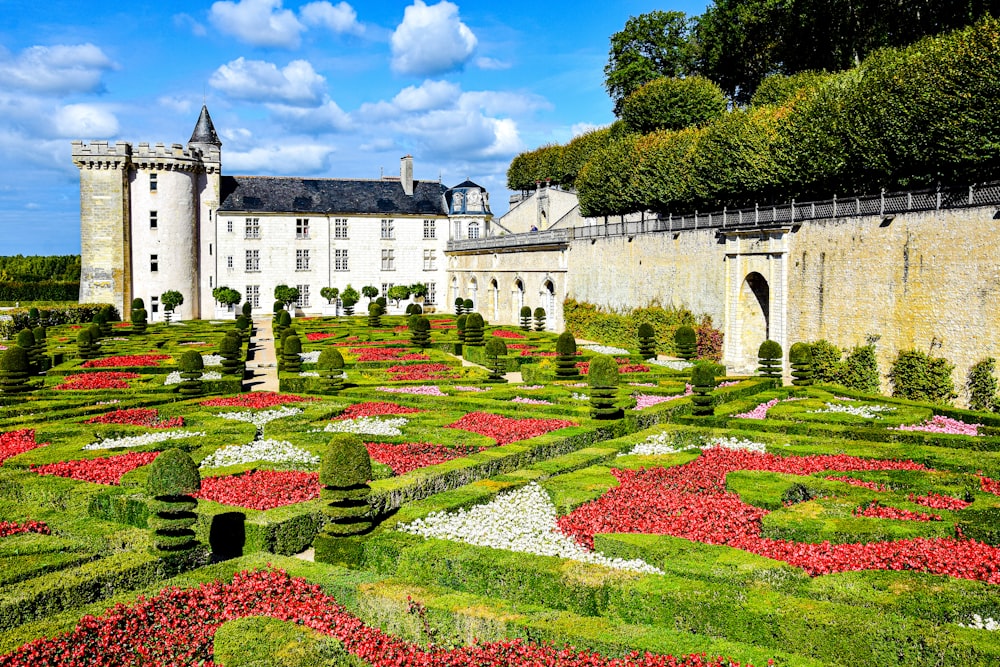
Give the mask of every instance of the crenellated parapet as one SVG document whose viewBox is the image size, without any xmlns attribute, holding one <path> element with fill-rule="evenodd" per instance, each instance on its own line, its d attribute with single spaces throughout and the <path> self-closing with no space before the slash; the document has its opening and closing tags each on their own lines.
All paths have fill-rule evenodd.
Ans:
<svg viewBox="0 0 1000 667">
<path fill-rule="evenodd" d="M 175 143 L 168 146 L 163 143 L 150 144 L 146 142 L 138 144 L 132 155 L 132 161 L 136 169 L 145 169 L 157 171 L 173 171 L 193 173 L 201 172 L 205 170 L 202 153 L 197 150 L 190 150 L 181 144 Z"/>
<path fill-rule="evenodd" d="M 72 141 L 72 158 L 75 165 L 81 169 L 125 169 L 131 164 L 132 150 L 131 144 L 124 142 L 92 141 L 88 142 L 78 141 Z"/>
</svg>

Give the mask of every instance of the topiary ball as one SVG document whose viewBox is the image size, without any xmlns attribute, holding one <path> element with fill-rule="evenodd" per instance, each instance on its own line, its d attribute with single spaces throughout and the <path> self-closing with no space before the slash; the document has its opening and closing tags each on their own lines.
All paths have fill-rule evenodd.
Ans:
<svg viewBox="0 0 1000 667">
<path fill-rule="evenodd" d="M 614 387 L 618 385 L 619 381 L 619 374 L 618 365 L 615 359 L 609 355 L 599 354 L 592 358 L 589 365 L 588 378 L 588 384 L 592 387 Z"/>
<path fill-rule="evenodd" d="M 15 344 L 8 347 L 0 358 L 0 371 L 12 373 L 28 373 L 30 362 L 27 350 L 20 346 Z"/>
<path fill-rule="evenodd" d="M 284 355 L 297 355 L 301 353 L 301 340 L 296 334 L 291 334 L 283 338 L 282 350 Z"/>
<path fill-rule="evenodd" d="M 652 325 L 647 322 L 644 322 L 639 325 L 637 333 L 638 338 L 651 338 L 655 337 L 655 331 Z"/>
<path fill-rule="evenodd" d="M 145 307 L 144 302 L 142 298 L 134 298 L 131 303 L 131 309 L 144 309 Z"/>
<path fill-rule="evenodd" d="M 152 497 L 193 495 L 201 489 L 201 479 L 198 466 L 187 452 L 177 448 L 168 448 L 158 455 L 149 466 L 149 472 L 146 482 L 146 493 Z"/>
<path fill-rule="evenodd" d="M 225 358 L 234 357 L 239 354 L 241 346 L 240 339 L 234 336 L 228 334 L 220 341 L 219 348 L 219 355 Z"/>
<path fill-rule="evenodd" d="M 472 299 L 466 298 L 463 302 L 463 308 L 468 311 L 471 311 L 474 307 L 474 303 Z"/>
<path fill-rule="evenodd" d="M 273 312 L 276 314 L 283 310 L 285 306 L 284 302 L 275 300 L 273 303 Z"/>
<path fill-rule="evenodd" d="M 202 371 L 204 367 L 204 361 L 202 356 L 199 352 L 192 350 L 188 350 L 183 353 L 180 358 L 178 363 L 179 369 L 183 372 L 195 372 Z"/>
<path fill-rule="evenodd" d="M 520 318 L 530 318 L 532 314 L 531 308 L 528 306 L 522 306 L 520 310 Z"/>
<path fill-rule="evenodd" d="M 290 313 L 286 310 L 282 310 L 279 314 L 279 327 L 283 327 L 282 328 L 291 326 L 292 319 Z"/>
<path fill-rule="evenodd" d="M 323 349 L 319 356 L 317 364 L 318 368 L 322 370 L 336 370 L 344 368 L 345 362 L 341 353 L 336 348 L 328 347 Z"/>
<path fill-rule="evenodd" d="M 362 439 L 356 434 L 343 433 L 334 435 L 328 445 L 327 451 L 322 458 L 319 476 L 319 482 L 324 486 L 336 488 L 348 488 L 366 484 L 372 477 L 371 459 Z"/>
<path fill-rule="evenodd" d="M 716 384 L 716 377 L 714 364 L 698 364 L 692 369 L 691 378 L 691 383 L 694 387 L 701 388 L 714 388 Z"/>
<path fill-rule="evenodd" d="M 490 357 L 497 357 L 507 355 L 507 346 L 503 340 L 495 337 L 486 342 L 485 349 L 486 355 Z"/>
<path fill-rule="evenodd" d="M 782 359 L 782 349 L 780 344 L 772 340 L 765 340 L 760 346 L 758 350 L 758 358 L 772 360 L 774 359 Z"/>
<path fill-rule="evenodd" d="M 789 359 L 792 364 L 812 364 L 812 353 L 811 346 L 807 343 L 801 342 L 797 342 L 790 347 L 789 354 Z"/>
<path fill-rule="evenodd" d="M 556 352 L 561 355 L 575 355 L 577 351 L 577 347 L 575 338 L 572 333 L 565 331 L 557 337 L 556 346 Z"/>
<path fill-rule="evenodd" d="M 35 345 L 35 339 L 34 335 L 30 329 L 23 329 L 19 331 L 15 340 L 16 344 L 21 347 L 27 349 L 33 348 Z"/>
<path fill-rule="evenodd" d="M 43 345 L 46 341 L 46 328 L 43 326 L 37 326 L 32 331 L 33 336 L 36 345 Z"/>
<path fill-rule="evenodd" d="M 77 344 L 82 347 L 92 345 L 94 340 L 92 331 L 89 327 L 81 330 L 77 336 Z"/>
<path fill-rule="evenodd" d="M 459 331 L 464 331 L 467 325 L 468 315 L 463 313 L 456 318 L 456 329 Z"/>
<path fill-rule="evenodd" d="M 384 312 L 382 305 L 376 302 L 371 302 L 368 307 L 368 311 L 370 316 L 381 316 Z"/>
</svg>

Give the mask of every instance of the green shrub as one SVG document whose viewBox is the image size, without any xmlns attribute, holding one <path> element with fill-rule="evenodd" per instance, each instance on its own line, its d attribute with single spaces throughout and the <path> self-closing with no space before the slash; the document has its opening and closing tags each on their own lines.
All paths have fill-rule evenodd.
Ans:
<svg viewBox="0 0 1000 667">
<path fill-rule="evenodd" d="M 37 356 L 37 365 L 40 372 L 49 370 L 50 366 L 50 360 L 47 353 L 47 334 L 45 326 L 39 325 L 32 330 Z"/>
<path fill-rule="evenodd" d="M 678 356 L 685 360 L 691 360 L 695 358 L 697 347 L 697 336 L 693 327 L 685 325 L 677 328 L 674 337 L 674 341 Z"/>
<path fill-rule="evenodd" d="M 997 393 L 998 385 L 995 375 L 996 359 L 989 357 L 978 362 L 970 369 L 966 384 L 969 395 L 969 409 L 980 411 L 997 411 Z"/>
<path fill-rule="evenodd" d="M 198 468 L 187 452 L 177 448 L 169 448 L 159 454 L 150 465 L 146 483 L 146 492 L 150 496 L 148 524 L 153 532 L 153 553 L 168 553 L 191 550 L 197 545 L 194 528 L 197 521 L 197 499 L 193 496 L 201 489 L 201 480 Z"/>
<path fill-rule="evenodd" d="M 543 331 L 545 327 L 546 313 L 544 309 L 538 306 L 533 312 L 535 329 L 537 331 Z"/>
<path fill-rule="evenodd" d="M 464 300 L 460 297 L 456 297 L 454 302 L 455 310 L 457 316 L 463 315 L 465 311 L 464 306 Z"/>
<path fill-rule="evenodd" d="M 591 415 L 596 419 L 616 419 L 622 416 L 622 411 L 614 405 L 619 379 L 619 374 L 617 361 L 609 355 L 599 354 L 591 359 L 588 372 L 588 383 L 590 390 Z"/>
<path fill-rule="evenodd" d="M 721 88 L 710 80 L 700 76 L 689 76 L 684 78 L 662 77 L 650 81 L 637 89 L 622 101 L 621 118 L 630 130 L 639 134 L 647 134 L 660 130 L 679 130 L 691 126 L 698 126 L 721 117 L 726 111 L 727 101 Z"/>
<path fill-rule="evenodd" d="M 234 375 L 239 374 L 241 365 L 240 357 L 242 348 L 240 335 L 234 331 L 230 331 L 220 342 L 218 352 L 222 359 L 223 374 Z"/>
<path fill-rule="evenodd" d="M 580 374 L 576 364 L 578 360 L 576 353 L 577 349 L 576 342 L 574 335 L 570 331 L 565 331 L 557 338 L 556 345 L 556 351 L 557 353 L 555 374 L 558 379 L 570 379 L 578 377 Z"/>
<path fill-rule="evenodd" d="M 782 373 L 782 350 L 780 344 L 771 340 L 766 340 L 759 346 L 758 353 L 759 364 L 758 373 L 761 377 L 780 378 Z"/>
<path fill-rule="evenodd" d="M 371 328 L 381 328 L 381 317 L 383 313 L 383 306 L 376 302 L 371 302 L 368 307 L 368 326 Z"/>
<path fill-rule="evenodd" d="M 828 341 L 821 339 L 810 344 L 813 379 L 815 383 L 839 383 L 842 372 L 842 350 Z"/>
<path fill-rule="evenodd" d="M 30 365 L 28 352 L 23 348 L 15 344 L 9 346 L 0 357 L 0 394 L 18 394 L 32 391 L 33 387 L 29 384 L 29 371 Z"/>
<path fill-rule="evenodd" d="M 221 667 L 316 667 L 322 665 L 360 665 L 361 661 L 351 657 L 337 639 L 305 627 L 293 621 L 286 621 L 264 616 L 248 616 L 225 622 L 219 626 L 213 637 L 213 663 Z"/>
<path fill-rule="evenodd" d="M 470 313 L 475 309 L 475 305 L 472 299 L 466 298 L 463 302 L 463 311 L 466 313 Z"/>
<path fill-rule="evenodd" d="M 919 350 L 900 350 L 889 373 L 893 396 L 913 400 L 948 404 L 956 395 L 951 377 L 954 366 L 942 358 L 934 358 Z"/>
<path fill-rule="evenodd" d="M 343 387 L 343 371 L 345 362 L 341 352 L 334 347 L 328 347 L 323 348 L 318 358 L 317 367 L 320 377 L 320 386 L 323 393 L 332 394 L 338 393 Z"/>
<path fill-rule="evenodd" d="M 699 363 L 692 368 L 691 378 L 694 394 L 692 398 L 692 415 L 697 416 L 712 416 L 714 412 L 711 393 L 716 387 L 715 363 Z"/>
<path fill-rule="evenodd" d="M 850 351 L 840 367 L 838 378 L 838 383 L 846 387 L 866 393 L 878 393 L 880 388 L 879 373 L 874 341 L 862 346 L 857 346 Z"/>
<path fill-rule="evenodd" d="M 531 327 L 531 316 L 532 312 L 530 307 L 525 305 L 521 307 L 520 312 L 520 325 L 521 329 L 525 331 L 529 331 Z"/>
<path fill-rule="evenodd" d="M 468 314 L 465 326 L 464 345 L 472 347 L 481 347 L 484 343 L 484 321 L 481 315 L 475 312 Z"/>
<path fill-rule="evenodd" d="M 34 328 L 39 325 L 40 315 L 38 308 L 32 306 L 29 310 L 28 315 L 29 327 Z"/>
<path fill-rule="evenodd" d="M 430 345 L 430 330 L 431 328 L 429 319 L 425 316 L 418 314 L 414 314 L 411 318 L 409 324 L 411 332 L 411 344 L 421 349 L 427 349 Z"/>
<path fill-rule="evenodd" d="M 276 315 L 285 309 L 285 302 L 278 300 L 273 301 L 273 313 Z"/>
<path fill-rule="evenodd" d="M 792 345 L 789 351 L 789 358 L 792 370 L 792 384 L 798 386 L 807 386 L 812 384 L 812 365 L 811 346 L 803 342 L 797 342 Z"/>
<path fill-rule="evenodd" d="M 464 342 L 465 338 L 465 332 L 467 324 L 468 315 L 463 313 L 459 315 L 456 319 L 456 334 L 460 342 Z"/>
<path fill-rule="evenodd" d="M 24 329 L 18 333 L 15 341 L 16 345 L 24 349 L 28 356 L 29 365 L 28 370 L 29 375 L 36 375 L 40 372 L 39 359 L 39 354 L 34 335 L 32 331 L 28 329 Z"/>
<path fill-rule="evenodd" d="M 283 370 L 292 373 L 298 373 L 301 369 L 301 340 L 298 335 L 292 334 L 285 336 L 282 345 L 282 350 Z M 377 308 L 377 304 L 373 304 Z"/>
<path fill-rule="evenodd" d="M 177 392 L 185 396 L 191 396 L 200 395 L 204 389 L 201 377 L 204 366 L 204 362 L 201 354 L 194 350 L 187 350 L 181 356 L 178 363 L 182 380 L 177 386 Z"/>
<path fill-rule="evenodd" d="M 652 325 L 647 322 L 643 322 L 639 326 L 637 333 L 639 344 L 639 354 L 644 359 L 650 359 L 656 357 L 656 350 L 655 331 Z"/>
<path fill-rule="evenodd" d="M 248 301 L 243 303 L 241 311 L 243 316 L 248 320 L 252 317 L 252 304 Z"/>
<path fill-rule="evenodd" d="M 503 376 L 506 371 L 506 361 L 504 357 L 507 353 L 507 347 L 505 342 L 501 338 L 492 337 L 485 345 L 485 353 L 490 363 L 490 369 L 489 382 L 501 382 L 505 381 Z"/>
<path fill-rule="evenodd" d="M 99 355 L 99 349 L 95 342 L 92 330 L 88 327 L 81 329 L 77 337 L 78 356 L 83 360 L 96 359 Z"/>
<path fill-rule="evenodd" d="M 241 314 L 241 315 L 236 318 L 234 327 L 240 332 L 241 341 L 248 337 L 251 321 L 247 316 Z"/>
<path fill-rule="evenodd" d="M 318 534 L 314 543 L 316 561 L 349 565 L 358 565 L 362 554 L 362 545 L 357 538 L 369 532 L 372 526 L 371 509 L 368 503 L 370 492 L 368 481 L 372 476 L 371 459 L 361 438 L 353 434 L 337 434 L 331 440 L 321 462 L 319 480 L 322 485 L 321 496 L 326 503 L 323 509 L 327 522 L 323 532 Z"/>
</svg>

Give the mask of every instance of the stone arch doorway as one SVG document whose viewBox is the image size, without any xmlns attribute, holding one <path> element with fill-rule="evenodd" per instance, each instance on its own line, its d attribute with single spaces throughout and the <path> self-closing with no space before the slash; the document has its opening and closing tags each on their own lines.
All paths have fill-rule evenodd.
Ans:
<svg viewBox="0 0 1000 667">
<path fill-rule="evenodd" d="M 477 281 L 475 277 L 470 277 L 468 284 L 468 297 L 473 303 L 473 311 L 478 311 L 478 297 L 477 293 L 478 289 L 478 285 Z"/>
<path fill-rule="evenodd" d="M 555 316 L 555 287 L 553 281 L 547 278 L 543 283 L 540 292 L 540 299 L 542 306 L 546 313 L 546 329 L 552 329 L 554 324 Z"/>
<path fill-rule="evenodd" d="M 460 297 L 458 276 L 453 276 L 451 282 L 451 296 L 448 302 L 449 306 L 454 303 L 456 299 Z"/>
<path fill-rule="evenodd" d="M 741 324 L 741 356 L 748 368 L 756 365 L 758 348 L 762 342 L 770 337 L 770 287 L 763 275 L 757 272 L 751 272 L 744 279 L 740 288 L 737 307 L 739 312 L 738 320 Z"/>
<path fill-rule="evenodd" d="M 492 309 L 491 322 L 498 323 L 500 318 L 499 311 L 499 292 L 498 281 L 494 277 L 489 284 L 490 295 L 491 295 Z"/>
<path fill-rule="evenodd" d="M 520 312 L 525 303 L 525 295 L 523 282 L 520 278 L 516 278 L 513 284 L 512 291 L 512 297 L 511 301 L 513 308 L 513 312 L 512 321 L 516 323 L 520 321 Z"/>
</svg>

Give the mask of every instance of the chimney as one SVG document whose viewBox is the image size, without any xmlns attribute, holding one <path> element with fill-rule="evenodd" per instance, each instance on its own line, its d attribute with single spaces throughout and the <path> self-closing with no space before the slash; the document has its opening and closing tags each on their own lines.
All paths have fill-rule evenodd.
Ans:
<svg viewBox="0 0 1000 667">
<path fill-rule="evenodd" d="M 404 193 L 409 196 L 413 195 L 413 157 L 409 154 L 401 158 L 400 173 L 400 177 Z"/>
</svg>

